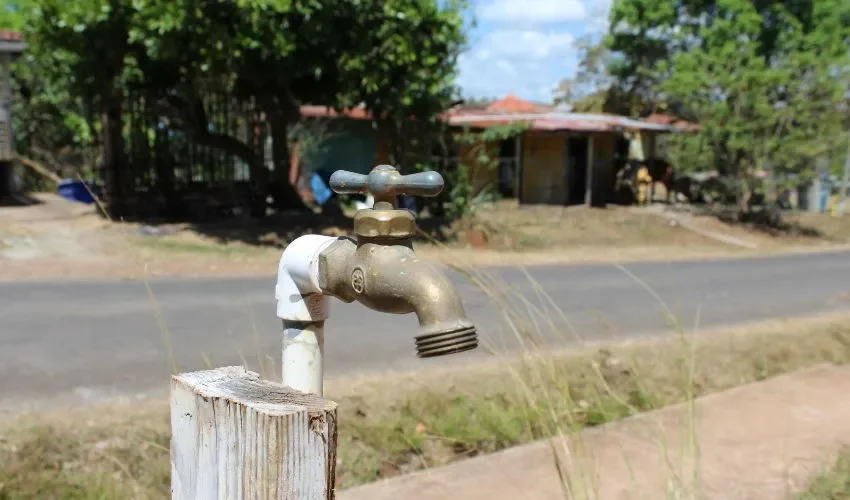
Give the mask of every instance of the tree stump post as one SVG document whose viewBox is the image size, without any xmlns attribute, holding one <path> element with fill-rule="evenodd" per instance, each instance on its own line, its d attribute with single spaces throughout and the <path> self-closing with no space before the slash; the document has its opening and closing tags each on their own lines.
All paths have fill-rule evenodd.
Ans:
<svg viewBox="0 0 850 500">
<path fill-rule="evenodd" d="M 240 367 L 226 367 L 217 369 L 179 374 L 172 377 L 171 396 L 171 420 L 172 438 L 171 451 L 172 483 L 172 500 L 234 500 L 241 499 L 296 500 L 328 500 L 334 497 L 337 434 L 336 421 L 336 404 L 317 395 L 302 393 L 279 384 L 261 380 L 257 374 Z"/>
</svg>

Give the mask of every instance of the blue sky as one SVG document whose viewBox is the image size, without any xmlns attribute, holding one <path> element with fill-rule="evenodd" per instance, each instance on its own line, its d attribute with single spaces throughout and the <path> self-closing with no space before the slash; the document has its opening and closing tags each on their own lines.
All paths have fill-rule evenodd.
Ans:
<svg viewBox="0 0 850 500">
<path fill-rule="evenodd" d="M 511 92 L 525 99 L 551 101 L 553 89 L 558 81 L 575 73 L 577 56 L 573 43 L 576 38 L 585 35 L 600 36 L 607 28 L 607 15 L 612 0 L 472 0 L 478 25 L 470 35 L 470 49 L 461 56 L 459 81 L 466 97 L 502 97 Z"/>
</svg>

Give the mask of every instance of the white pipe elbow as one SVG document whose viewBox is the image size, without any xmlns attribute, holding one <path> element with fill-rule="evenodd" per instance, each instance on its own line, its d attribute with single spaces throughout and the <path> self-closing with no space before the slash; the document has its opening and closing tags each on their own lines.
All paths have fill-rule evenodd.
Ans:
<svg viewBox="0 0 850 500">
<path fill-rule="evenodd" d="M 328 316 L 328 297 L 323 294 L 319 284 L 318 268 L 320 253 L 339 238 L 320 235 L 304 235 L 291 242 L 283 252 L 280 260 L 275 295 L 277 303 L 277 316 L 284 321 L 312 323 L 326 320 Z"/>
</svg>

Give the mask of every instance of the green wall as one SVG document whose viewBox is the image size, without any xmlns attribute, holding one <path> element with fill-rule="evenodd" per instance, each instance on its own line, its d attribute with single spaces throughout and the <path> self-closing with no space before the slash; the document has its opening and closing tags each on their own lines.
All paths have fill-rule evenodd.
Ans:
<svg viewBox="0 0 850 500">
<path fill-rule="evenodd" d="M 316 133 L 323 137 L 317 146 L 303 158 L 304 164 L 304 172 L 310 172 L 323 168 L 331 172 L 338 170 L 345 170 L 361 173 L 368 173 L 374 165 L 376 159 L 377 135 L 373 129 L 371 122 L 365 120 L 337 119 L 325 120 L 319 128 L 323 130 Z"/>
</svg>

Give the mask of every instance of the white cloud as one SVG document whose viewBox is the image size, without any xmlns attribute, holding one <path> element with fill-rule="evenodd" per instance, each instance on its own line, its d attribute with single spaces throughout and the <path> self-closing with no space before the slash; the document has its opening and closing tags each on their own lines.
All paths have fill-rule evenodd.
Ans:
<svg viewBox="0 0 850 500">
<path fill-rule="evenodd" d="M 479 7 L 478 14 L 481 20 L 497 22 L 517 22 L 550 23 L 578 21 L 584 20 L 588 13 L 586 6 L 581 0 L 490 0 Z M 586 0 L 592 4 L 594 0 Z"/>
<path fill-rule="evenodd" d="M 469 96 L 502 97 L 511 91 L 525 98 L 547 101 L 551 99 L 552 82 L 562 77 L 564 71 L 571 71 L 575 64 L 573 45 L 574 36 L 566 32 L 505 29 L 493 31 L 484 36 L 472 49 L 460 57 L 460 84 Z"/>
<path fill-rule="evenodd" d="M 502 58 L 516 60 L 540 60 L 565 54 L 570 51 L 575 38 L 571 33 L 562 31 L 539 31 L 528 29 L 524 30 L 508 29 L 496 29 L 485 35 L 474 50 L 478 51 L 481 56 L 489 58 Z"/>
<path fill-rule="evenodd" d="M 587 34 L 598 36 L 607 30 L 611 0 L 487 0 L 478 7 L 477 13 L 481 23 L 474 45 L 459 61 L 460 77 L 459 82 L 468 97 L 501 97 L 511 92 L 527 99 L 547 101 L 552 97 L 553 82 L 557 82 L 574 74 L 577 64 L 577 53 L 574 46 L 575 38 Z"/>
<path fill-rule="evenodd" d="M 589 16 L 590 20 L 588 24 L 589 28 L 589 31 L 601 34 L 607 32 L 609 23 L 608 21 L 612 0 L 588 0 L 591 7 Z"/>
</svg>

